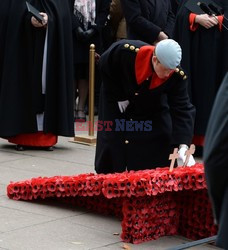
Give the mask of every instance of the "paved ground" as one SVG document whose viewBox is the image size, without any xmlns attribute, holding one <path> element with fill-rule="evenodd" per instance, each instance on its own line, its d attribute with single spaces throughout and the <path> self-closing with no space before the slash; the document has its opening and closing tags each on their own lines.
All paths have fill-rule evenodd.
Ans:
<svg viewBox="0 0 228 250">
<path fill-rule="evenodd" d="M 94 172 L 93 167 L 95 148 L 78 144 L 71 143 L 65 138 L 59 138 L 59 142 L 53 152 L 37 150 L 30 150 L 19 152 L 14 150 L 14 146 L 0 138 L 0 249 L 15 250 L 90 250 L 99 249 L 103 250 L 107 249 L 112 250 L 124 249 L 141 250 L 156 250 L 165 249 L 186 242 L 186 240 L 178 237 L 164 237 L 156 241 L 152 241 L 138 245 L 124 244 L 116 233 L 121 233 L 121 225 L 118 219 L 91 213 L 84 210 L 62 205 L 54 202 L 50 203 L 46 202 L 41 203 L 17 201 L 10 200 L 6 195 L 6 187 L 9 182 L 23 180 L 33 177 L 43 176 L 70 175 L 82 173 Z M 208 245 L 191 249 L 219 249 L 212 246 Z"/>
</svg>

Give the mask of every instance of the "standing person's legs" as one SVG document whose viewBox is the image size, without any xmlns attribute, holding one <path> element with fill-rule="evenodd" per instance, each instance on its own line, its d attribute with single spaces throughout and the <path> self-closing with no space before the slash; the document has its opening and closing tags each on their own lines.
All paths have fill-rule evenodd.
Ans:
<svg viewBox="0 0 228 250">
<path fill-rule="evenodd" d="M 88 93 L 88 80 L 84 79 L 80 79 L 79 81 L 78 79 L 78 102 L 77 115 L 77 119 L 86 119 L 86 116 L 84 111 Z"/>
<path fill-rule="evenodd" d="M 220 214 L 219 224 L 219 228 L 217 241 L 216 244 L 220 247 L 225 248 L 223 249 L 228 249 L 228 213 L 228 186 L 224 192 L 224 195 L 223 202 Z"/>
<path fill-rule="evenodd" d="M 85 120 L 86 120 L 85 109 L 86 100 L 87 98 L 89 85 L 88 80 L 88 63 L 80 63 L 76 64 L 76 90 L 78 99 L 76 111 L 76 119 Z"/>
</svg>

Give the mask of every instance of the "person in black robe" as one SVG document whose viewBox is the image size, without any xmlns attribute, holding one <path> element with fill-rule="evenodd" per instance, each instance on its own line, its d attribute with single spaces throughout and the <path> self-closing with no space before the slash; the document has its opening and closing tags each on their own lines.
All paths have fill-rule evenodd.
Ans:
<svg viewBox="0 0 228 250">
<path fill-rule="evenodd" d="M 158 41 L 169 38 L 172 38 L 175 19 L 175 17 L 172 11 L 170 0 L 125 0 L 120 0 L 123 8 L 123 12 L 126 19 L 127 25 L 127 39 L 140 40 L 150 44 L 156 44 Z"/>
<path fill-rule="evenodd" d="M 17 0 L 11 0 L 9 9 L 5 34 L 5 43 L 0 52 L 4 54 L 4 58 L 2 70 L 0 97 L 0 137 L 6 138 L 11 142 L 18 144 L 32 146 L 45 146 L 49 145 L 46 140 L 53 136 L 50 143 L 56 144 L 56 136 L 60 135 L 70 137 L 74 136 L 73 103 L 73 68 L 72 45 L 72 29 L 71 18 L 68 0 L 29 0 L 30 3 L 41 12 L 46 13 L 48 17 L 47 25 L 37 26 L 33 26 L 31 14 L 27 12 L 25 1 Z M 5 1 L 1 1 L 0 5 L 4 5 Z M 40 134 L 42 138 L 39 143 Z"/>
<path fill-rule="evenodd" d="M 0 49 L 1 53 L 0 60 L 0 80 L 2 77 L 3 63 L 4 59 L 4 55 L 5 41 L 7 26 L 7 22 L 9 10 L 10 8 L 11 0 L 2 0 L 0 3 Z M 1 87 L 0 90 L 1 92 Z"/>
<path fill-rule="evenodd" d="M 225 74 L 228 69 L 227 65 L 227 42 L 227 30 L 221 25 L 227 22 L 221 14 L 217 19 L 202 12 L 193 12 L 185 5 L 190 3 L 196 5 L 198 1 L 194 0 L 182 0 L 180 4 L 179 10 L 177 14 L 174 35 L 174 39 L 181 45 L 183 52 L 183 56 L 182 65 L 185 69 L 189 77 L 189 92 L 191 100 L 196 109 L 196 116 L 193 142 L 197 147 L 196 153 L 202 154 L 202 149 L 204 142 L 204 138 L 208 121 L 215 97 L 221 82 Z M 222 0 L 213 0 L 214 3 L 221 7 L 222 11 L 225 11 L 227 17 L 227 3 Z"/>
<path fill-rule="evenodd" d="M 103 83 L 102 82 L 97 131 L 98 129 L 95 162 L 95 168 L 97 173 L 105 173 L 122 172 L 126 170 L 133 170 L 148 169 L 167 166 L 169 155 L 174 146 L 181 144 L 189 144 L 192 138 L 195 110 L 189 101 L 187 90 L 187 77 L 182 69 L 178 66 L 181 59 L 181 50 L 178 44 L 170 38 L 162 41 L 155 47 L 141 41 L 129 40 L 122 40 L 113 44 L 100 58 L 100 66 Z M 184 156 L 185 151 L 183 146 L 179 152 Z M 170 58 L 174 58 L 172 63 L 168 63 Z M 172 55 L 166 54 L 168 50 Z M 194 164 L 194 158 L 191 163 Z"/>
<path fill-rule="evenodd" d="M 214 212 L 215 218 L 218 224 L 219 228 L 217 240 L 216 244 L 224 249 L 228 249 L 228 182 L 228 168 L 227 170 L 228 162 L 228 95 L 228 73 L 227 73 L 221 86 L 218 92 L 211 114 L 206 134 L 205 141 L 204 153 L 203 157 L 205 166 L 205 171 L 209 194 L 212 201 Z"/>
</svg>

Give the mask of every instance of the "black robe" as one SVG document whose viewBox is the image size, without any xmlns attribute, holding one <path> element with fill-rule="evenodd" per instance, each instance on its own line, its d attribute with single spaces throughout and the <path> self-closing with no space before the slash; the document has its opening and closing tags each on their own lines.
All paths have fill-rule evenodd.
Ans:
<svg viewBox="0 0 228 250">
<path fill-rule="evenodd" d="M 1 53 L 0 60 L 0 80 L 2 77 L 2 72 L 3 68 L 4 56 L 5 40 L 7 27 L 7 23 L 9 10 L 11 4 L 11 0 L 2 0 L 0 3 L 0 49 Z M 0 89 L 0 94 L 1 92 L 1 87 Z M 1 81 L 0 83 L 1 85 Z"/>
<path fill-rule="evenodd" d="M 146 80 L 139 86 L 136 81 L 135 70 L 136 49 L 148 44 L 140 41 L 126 40 L 122 40 L 113 44 L 101 57 L 100 62 L 101 72 L 103 83 L 101 88 L 100 99 L 99 114 L 98 119 L 100 123 L 98 127 L 95 163 L 96 173 L 101 173 L 122 172 L 126 170 L 134 170 L 155 168 L 159 166 L 163 167 L 169 164 L 168 158 L 173 146 L 183 143 L 189 144 L 192 138 L 195 108 L 190 104 L 187 92 L 187 80 L 183 80 L 180 74 L 174 73 L 165 83 L 153 90 L 148 89 L 149 80 Z M 120 113 L 117 102 L 129 99 L 130 103 L 125 113 Z M 125 48 L 124 43 L 128 43 L 134 47 Z M 140 123 L 142 128 L 136 128 Z M 138 131 L 132 131 L 132 127 L 136 129 Z M 123 123 L 124 128 L 119 125 Z M 110 124 L 109 128 L 107 123 Z"/>
<path fill-rule="evenodd" d="M 172 38 L 175 19 L 172 9 L 171 4 L 169 0 L 120 0 L 123 8 L 123 12 L 126 19 L 127 25 L 127 35 L 128 39 L 141 40 L 150 44 L 151 44 L 157 40 L 160 31 L 165 32 L 169 38 Z"/>
<path fill-rule="evenodd" d="M 212 111 L 209 122 L 205 139 L 204 156 L 205 170 L 207 181 L 208 189 L 212 202 L 215 214 L 219 227 L 219 231 L 218 235 L 217 244 L 224 249 L 228 249 L 228 182 L 228 73 L 227 73 L 217 95 Z"/>
<path fill-rule="evenodd" d="M 189 77 L 189 93 L 193 104 L 196 108 L 196 117 L 194 134 L 197 136 L 204 136 L 205 134 L 208 121 L 215 97 L 221 82 L 228 68 L 227 67 L 227 42 L 228 44 L 227 36 L 227 31 L 223 28 L 221 32 L 217 26 L 207 29 L 199 25 L 196 31 L 191 31 L 190 28 L 189 17 L 190 11 L 185 6 L 186 0 L 182 0 L 180 4 L 179 10 L 176 17 L 175 29 L 174 34 L 174 39 L 182 46 L 182 67 L 186 70 Z M 225 6 L 225 1 L 219 0 L 214 0 L 218 5 L 224 8 Z"/>
<path fill-rule="evenodd" d="M 1 47 L 0 55 L 4 54 L 4 59 L 1 72 L 2 76 L 0 80 L 0 137 L 9 137 L 21 134 L 33 133 L 37 132 L 37 125 L 36 114 L 44 112 L 44 133 L 52 133 L 56 135 L 69 136 L 74 136 L 73 107 L 73 69 L 72 46 L 72 30 L 71 19 L 68 0 L 29 0 L 29 2 L 39 10 L 47 13 L 49 17 L 48 26 L 46 91 L 46 95 L 42 95 L 42 80 L 42 66 L 44 43 L 46 29 L 42 28 L 38 29 L 31 25 L 31 16 L 28 14 L 24 0 L 9 0 L 10 4 L 8 11 L 7 24 L 7 28 L 5 32 L 4 43 Z M 5 1 L 0 1 L 0 9 L 4 8 Z"/>
</svg>

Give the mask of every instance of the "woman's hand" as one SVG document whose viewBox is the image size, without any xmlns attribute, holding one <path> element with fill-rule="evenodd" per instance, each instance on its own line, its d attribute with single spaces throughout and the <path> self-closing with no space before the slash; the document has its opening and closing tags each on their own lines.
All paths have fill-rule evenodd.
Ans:
<svg viewBox="0 0 228 250">
<path fill-rule="evenodd" d="M 43 18 L 44 19 L 41 24 L 41 22 L 40 22 L 34 17 L 31 18 L 31 22 L 33 26 L 37 28 L 46 27 L 48 22 L 48 15 L 46 13 L 40 12 L 40 14 Z"/>
<path fill-rule="evenodd" d="M 197 23 L 206 28 L 207 29 L 211 28 L 217 25 L 218 25 L 218 21 L 217 17 L 213 16 L 209 16 L 208 14 L 203 14 L 201 15 L 197 15 L 195 19 L 195 23 Z"/>
</svg>

